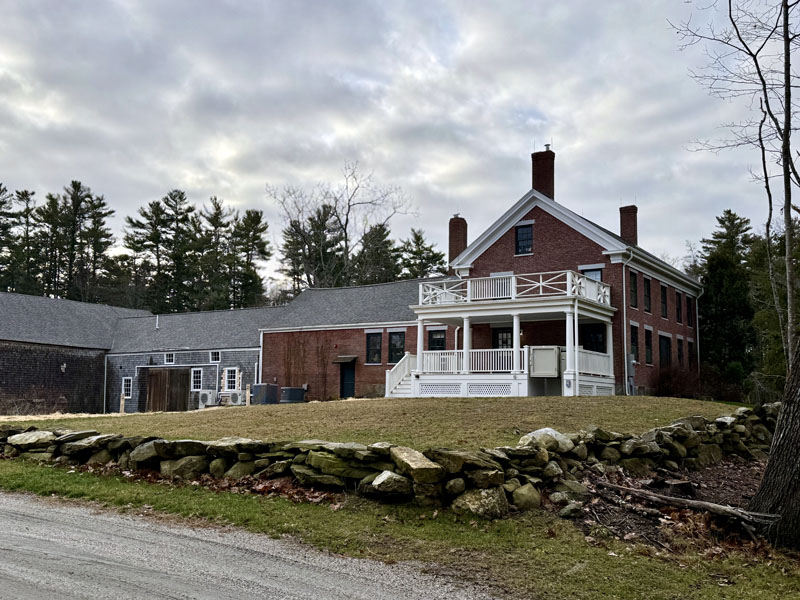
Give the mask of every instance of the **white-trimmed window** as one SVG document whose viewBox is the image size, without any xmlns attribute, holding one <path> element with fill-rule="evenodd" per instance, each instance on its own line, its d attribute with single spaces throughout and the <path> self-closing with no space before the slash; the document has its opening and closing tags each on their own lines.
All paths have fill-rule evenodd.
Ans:
<svg viewBox="0 0 800 600">
<path fill-rule="evenodd" d="M 209 354 L 209 361 L 212 363 L 219 363 L 220 361 L 220 351 L 210 351 Z"/>
<path fill-rule="evenodd" d="M 230 391 L 237 390 L 238 380 L 238 368 L 226 368 L 224 374 L 224 391 Z"/>
<path fill-rule="evenodd" d="M 132 377 L 122 377 L 122 391 L 123 397 L 127 399 L 131 398 L 132 392 Z"/>
<path fill-rule="evenodd" d="M 191 368 L 191 391 L 200 391 L 202 388 L 203 376 L 203 372 L 202 368 Z"/>
<path fill-rule="evenodd" d="M 164 356 L 164 364 L 175 364 L 175 354 L 171 352 L 169 353 L 165 353 Z"/>
</svg>

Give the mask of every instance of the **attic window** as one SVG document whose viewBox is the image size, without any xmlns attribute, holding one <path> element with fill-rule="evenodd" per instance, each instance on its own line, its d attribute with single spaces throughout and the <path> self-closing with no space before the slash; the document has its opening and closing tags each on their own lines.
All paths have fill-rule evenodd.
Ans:
<svg viewBox="0 0 800 600">
<path fill-rule="evenodd" d="M 175 362 L 175 354 L 173 353 L 165 353 L 164 358 L 164 363 L 167 364 L 174 364 Z"/>
<path fill-rule="evenodd" d="M 524 255 L 532 253 L 533 233 L 532 234 L 533 224 L 525 224 L 523 225 L 518 225 L 515 229 L 515 255 Z"/>
<path fill-rule="evenodd" d="M 210 362 L 213 363 L 219 363 L 220 361 L 220 351 L 210 351 Z"/>
</svg>

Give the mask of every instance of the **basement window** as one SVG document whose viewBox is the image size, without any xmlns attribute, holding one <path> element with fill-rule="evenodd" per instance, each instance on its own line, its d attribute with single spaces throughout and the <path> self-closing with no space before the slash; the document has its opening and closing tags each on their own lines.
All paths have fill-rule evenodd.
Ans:
<svg viewBox="0 0 800 600">
<path fill-rule="evenodd" d="M 175 362 L 175 354 L 173 353 L 165 353 L 164 358 L 164 363 L 167 364 L 174 364 Z"/>
<path fill-rule="evenodd" d="M 532 231 L 533 225 L 529 224 L 517 226 L 515 229 L 515 255 L 523 255 L 532 253 L 533 236 Z"/>
<path fill-rule="evenodd" d="M 132 377 L 122 377 L 122 393 L 124 398 L 130 399 L 132 394 Z"/>
<path fill-rule="evenodd" d="M 209 354 L 209 359 L 211 363 L 219 363 L 220 361 L 220 351 L 211 351 Z"/>
</svg>

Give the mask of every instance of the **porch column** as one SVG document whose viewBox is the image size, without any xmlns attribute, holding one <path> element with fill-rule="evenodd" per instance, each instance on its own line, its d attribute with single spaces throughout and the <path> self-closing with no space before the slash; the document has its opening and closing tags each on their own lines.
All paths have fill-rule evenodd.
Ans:
<svg viewBox="0 0 800 600">
<path fill-rule="evenodd" d="M 463 317 L 463 350 L 462 373 L 470 373 L 470 353 L 472 348 L 471 339 L 471 332 L 470 317 Z"/>
<path fill-rule="evenodd" d="M 564 394 L 570 396 L 575 395 L 574 384 L 576 350 L 574 332 L 574 316 L 572 310 L 565 310 L 565 330 L 566 352 L 566 369 L 563 375 Z M 569 382 L 570 387 L 567 389 L 567 382 Z"/>
<path fill-rule="evenodd" d="M 612 323 L 610 320 L 606 325 L 606 351 L 609 356 L 610 370 L 609 375 L 613 377 L 615 376 L 614 354 L 613 343 L 613 330 Z"/>
<path fill-rule="evenodd" d="M 421 318 L 417 320 L 417 359 L 416 372 L 423 372 L 423 361 L 425 324 L 425 320 Z"/>
<path fill-rule="evenodd" d="M 577 300 L 576 301 L 576 306 L 574 314 L 574 345 L 575 343 L 574 368 L 575 373 L 574 376 L 575 379 L 574 384 L 574 394 L 575 396 L 579 395 L 579 388 L 580 358 L 579 349 L 580 345 L 579 324 L 579 310 Z"/>
<path fill-rule="evenodd" d="M 512 371 L 515 373 L 521 373 L 522 371 L 520 361 L 520 314 L 513 314 L 513 331 L 512 348 L 513 352 L 512 361 Z"/>
</svg>

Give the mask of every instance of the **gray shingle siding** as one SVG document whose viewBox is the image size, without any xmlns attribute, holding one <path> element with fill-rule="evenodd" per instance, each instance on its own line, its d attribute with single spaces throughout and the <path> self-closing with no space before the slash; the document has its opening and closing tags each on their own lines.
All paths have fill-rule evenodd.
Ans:
<svg viewBox="0 0 800 600">
<path fill-rule="evenodd" d="M 163 352 L 150 352 L 130 354 L 109 354 L 107 358 L 108 364 L 107 391 L 107 411 L 112 412 L 119 412 L 120 398 L 122 391 L 122 379 L 127 376 L 132 378 L 131 398 L 125 400 L 125 413 L 144 412 L 146 409 L 146 385 L 148 368 L 201 368 L 203 372 L 203 384 L 201 389 L 219 391 L 223 391 L 222 379 L 225 368 L 238 368 L 241 375 L 242 388 L 254 383 L 256 374 L 256 366 L 259 356 L 259 350 L 255 348 L 244 350 L 232 350 L 220 349 L 220 360 L 219 364 L 210 362 L 210 350 L 175 352 L 175 364 L 165 365 Z M 197 408 L 195 394 L 190 394 L 189 410 Z"/>
</svg>

